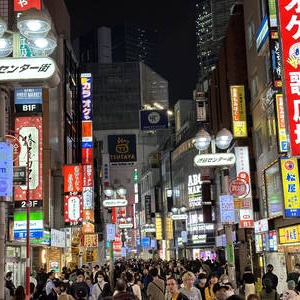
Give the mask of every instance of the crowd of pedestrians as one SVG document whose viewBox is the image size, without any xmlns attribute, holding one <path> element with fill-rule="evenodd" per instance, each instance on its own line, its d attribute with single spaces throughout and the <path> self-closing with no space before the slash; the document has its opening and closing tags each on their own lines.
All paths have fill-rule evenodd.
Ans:
<svg viewBox="0 0 300 300">
<path fill-rule="evenodd" d="M 42 268 L 30 278 L 31 300 L 183 300 L 238 300 L 242 299 L 249 300 L 300 300 L 300 286 L 299 282 L 300 274 L 300 265 L 296 265 L 294 271 L 287 275 L 287 289 L 280 296 L 277 292 L 278 278 L 273 272 L 273 265 L 267 265 L 267 271 L 262 278 L 263 288 L 258 292 L 255 288 L 255 277 L 250 267 L 246 267 L 241 279 L 238 283 L 240 287 L 239 289 L 230 282 L 227 275 L 226 265 L 215 261 L 202 261 L 198 260 L 188 261 L 151 261 L 133 260 L 121 260 L 116 262 L 113 269 L 113 274 L 110 273 L 109 265 L 91 267 L 87 265 L 71 270 L 64 267 L 59 278 L 53 270 L 46 273 Z M 12 272 L 7 272 L 5 279 L 5 300 L 25 300 L 25 291 L 23 286 L 15 287 L 12 278 Z"/>
</svg>

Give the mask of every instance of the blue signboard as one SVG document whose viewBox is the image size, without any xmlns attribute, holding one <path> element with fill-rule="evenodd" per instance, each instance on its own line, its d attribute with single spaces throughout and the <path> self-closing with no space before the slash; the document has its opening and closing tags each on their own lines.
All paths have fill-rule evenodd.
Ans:
<svg viewBox="0 0 300 300">
<path fill-rule="evenodd" d="M 13 171 L 13 145 L 5 142 L 0 142 L 0 196 L 12 196 Z"/>
<path fill-rule="evenodd" d="M 111 241 L 115 240 L 116 231 L 116 227 L 115 224 L 106 224 L 106 227 L 107 241 Z"/>
<path fill-rule="evenodd" d="M 82 142 L 82 148 L 93 148 L 93 142 Z"/>
<path fill-rule="evenodd" d="M 140 129 L 145 131 L 150 130 L 164 129 L 168 128 L 168 119 L 167 110 L 141 110 L 140 113 Z"/>
<path fill-rule="evenodd" d="M 85 74 L 81 74 L 81 89 L 82 109 L 82 121 L 91 121 L 92 119 L 92 75 L 89 73 L 83 73 Z"/>
<path fill-rule="evenodd" d="M 42 112 L 42 88 L 32 87 L 34 88 L 16 88 L 15 91 L 15 102 L 16 112 L 21 113 L 31 113 Z"/>
<path fill-rule="evenodd" d="M 150 237 L 146 237 L 142 238 L 142 247 L 148 249 L 146 248 L 151 248 L 151 241 Z"/>
<path fill-rule="evenodd" d="M 259 28 L 257 33 L 256 34 L 256 42 L 257 52 L 259 53 L 262 48 L 264 45 L 267 39 L 269 34 L 268 17 L 267 15 L 266 15 L 263 20 Z"/>
</svg>

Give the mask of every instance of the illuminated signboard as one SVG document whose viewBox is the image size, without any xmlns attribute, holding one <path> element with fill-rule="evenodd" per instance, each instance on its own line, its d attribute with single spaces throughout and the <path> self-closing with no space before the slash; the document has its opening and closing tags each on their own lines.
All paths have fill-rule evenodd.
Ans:
<svg viewBox="0 0 300 300">
<path fill-rule="evenodd" d="M 281 94 L 276 94 L 276 102 L 277 120 L 278 136 L 279 148 L 280 152 L 287 152 L 288 148 L 287 132 L 286 127 L 285 117 L 284 104 L 283 95 Z"/>
<path fill-rule="evenodd" d="M 269 249 L 271 252 L 276 251 L 278 251 L 278 242 L 277 231 L 275 230 L 271 230 L 273 231 L 269 231 Z"/>
<path fill-rule="evenodd" d="M 0 196 L 12 196 L 13 171 L 13 145 L 8 143 L 2 142 L 0 142 Z"/>
<path fill-rule="evenodd" d="M 164 129 L 168 128 L 168 119 L 167 110 L 162 109 L 164 110 L 141 110 L 140 113 L 140 129 L 145 131 L 150 130 Z"/>
<path fill-rule="evenodd" d="M 31 8 L 35 8 L 39 10 L 41 10 L 41 0 L 14 0 L 14 10 L 15 12 L 19 11 L 23 11 L 27 10 Z"/>
<path fill-rule="evenodd" d="M 231 166 L 235 164 L 236 158 L 234 154 L 232 153 L 217 153 L 213 154 L 199 154 L 194 157 L 194 164 L 199 167 L 207 167 L 226 166 Z"/>
<path fill-rule="evenodd" d="M 82 121 L 88 121 L 92 119 L 92 77 L 90 73 L 84 73 L 82 74 L 81 75 L 81 89 L 82 109 Z"/>
<path fill-rule="evenodd" d="M 98 235 L 96 234 L 85 234 L 84 237 L 84 247 L 98 247 Z"/>
<path fill-rule="evenodd" d="M 103 202 L 103 206 L 106 207 L 122 207 L 127 205 L 128 203 L 129 202 L 125 199 L 105 199 Z"/>
<path fill-rule="evenodd" d="M 231 98 L 232 113 L 233 129 L 233 133 L 234 137 L 247 137 L 247 129 L 246 114 L 245 95 L 244 86 L 242 85 L 237 85 L 235 86 L 230 86 Z"/>
<path fill-rule="evenodd" d="M 283 189 L 284 203 L 285 217 L 300 217 L 300 194 L 299 173 L 298 162 L 297 158 L 282 158 L 280 162 L 281 164 L 282 183 Z"/>
<path fill-rule="evenodd" d="M 263 219 L 259 220 L 255 222 L 254 223 L 254 232 L 257 233 L 267 232 L 269 231 L 268 224 L 268 219 Z"/>
<path fill-rule="evenodd" d="M 92 187 L 93 185 L 93 166 L 91 165 L 84 165 L 82 166 L 83 170 L 83 187 Z"/>
<path fill-rule="evenodd" d="M 156 239 L 158 240 L 162 240 L 162 221 L 161 216 L 160 218 L 157 214 L 155 220 Z"/>
<path fill-rule="evenodd" d="M 219 196 L 220 210 L 220 219 L 221 223 L 235 223 L 235 218 L 234 203 L 234 199 L 232 195 L 221 195 Z"/>
<path fill-rule="evenodd" d="M 296 226 L 292 226 L 281 228 L 279 230 L 279 242 L 280 244 L 287 243 L 292 243 L 299 242 L 300 240 L 300 235 L 299 237 L 300 231 L 300 225 L 294 225 Z"/>
<path fill-rule="evenodd" d="M 42 112 L 42 88 L 32 87 L 34 88 L 15 88 L 15 104 L 16 112 L 19 113 L 33 113 Z"/>
<path fill-rule="evenodd" d="M 64 196 L 64 221 L 67 223 L 74 223 L 81 222 L 83 218 L 83 209 L 82 196 L 80 195 L 68 195 Z"/>
<path fill-rule="evenodd" d="M 43 218 L 43 212 L 41 211 L 38 211 L 34 212 L 30 212 L 30 238 L 42 238 L 43 236 L 43 225 L 44 227 Z M 14 215 L 14 239 L 24 239 L 26 238 L 27 228 L 27 212 L 23 212 L 19 211 L 21 212 L 15 212 Z"/>
<path fill-rule="evenodd" d="M 284 74 L 286 103 L 289 127 L 291 156 L 300 156 L 300 98 L 299 100 L 300 93 L 300 67 L 299 40 L 300 36 L 299 23 L 299 5 L 298 1 L 286 0 L 278 0 L 279 16 L 279 24 L 281 36 L 281 42 L 282 58 Z"/>
<path fill-rule="evenodd" d="M 21 149 L 19 157 L 15 162 L 15 166 L 22 166 L 27 167 L 27 157 L 28 151 L 26 146 L 22 140 L 21 136 L 23 136 L 27 141 L 30 148 L 29 168 L 30 174 L 29 187 L 31 200 L 38 200 L 42 203 L 43 195 L 43 155 L 42 122 L 42 117 L 37 116 L 31 117 L 17 117 L 15 120 L 15 131 L 20 134 L 19 141 L 21 145 Z M 19 201 L 26 200 L 26 195 L 27 185 L 22 185 L 20 186 L 15 186 L 14 191 L 14 200 Z"/>
<path fill-rule="evenodd" d="M 39 80 L 44 81 L 51 78 L 55 74 L 56 66 L 55 61 L 50 58 L 43 58 L 41 57 L 35 58 L 18 58 L 0 59 L 0 82 L 15 81 L 30 82 Z"/>
<path fill-rule="evenodd" d="M 110 162 L 113 163 L 119 163 L 134 162 L 137 160 L 136 153 L 136 135 L 108 135 L 108 147 Z"/>
<path fill-rule="evenodd" d="M 65 248 L 66 244 L 66 233 L 63 231 L 57 230 L 55 229 L 51 229 L 51 246 L 61 248 Z"/>
<path fill-rule="evenodd" d="M 240 221 L 239 224 L 241 228 L 253 228 L 254 226 L 253 214 L 252 201 L 251 178 L 250 175 L 249 152 L 248 147 L 235 147 L 236 165 L 236 176 L 242 180 L 246 183 L 249 189 L 249 191 L 246 198 L 244 199 L 248 199 L 251 200 L 247 203 L 251 204 L 251 208 L 243 208 L 239 210 L 240 217 Z"/>
<path fill-rule="evenodd" d="M 276 88 L 282 88 L 282 84 L 281 71 L 282 73 L 281 64 L 281 55 L 280 46 L 278 38 L 278 31 L 271 31 L 270 38 L 270 47 L 272 67 L 272 72 L 273 86 Z"/>
<path fill-rule="evenodd" d="M 93 207 L 93 187 L 83 187 L 82 195 L 83 199 L 83 207 L 85 210 L 88 209 L 92 209 Z"/>
<path fill-rule="evenodd" d="M 64 186 L 64 192 L 67 193 L 82 192 L 82 185 L 83 181 L 82 170 L 82 166 L 80 165 L 65 165 L 63 166 Z"/>
<path fill-rule="evenodd" d="M 256 42 L 257 52 L 260 53 L 262 48 L 263 48 L 268 37 L 269 30 L 268 23 L 268 16 L 266 15 L 262 21 L 261 25 L 260 26 L 256 35 Z"/>
<path fill-rule="evenodd" d="M 188 194 L 189 208 L 202 207 L 202 187 L 201 174 L 199 173 L 197 174 L 189 175 L 188 178 Z"/>
<path fill-rule="evenodd" d="M 268 211 L 268 217 L 273 217 L 283 215 L 284 210 L 283 203 L 283 199 L 282 180 L 281 178 L 279 162 L 277 162 L 267 168 L 264 172 L 265 178 L 266 191 Z"/>
</svg>

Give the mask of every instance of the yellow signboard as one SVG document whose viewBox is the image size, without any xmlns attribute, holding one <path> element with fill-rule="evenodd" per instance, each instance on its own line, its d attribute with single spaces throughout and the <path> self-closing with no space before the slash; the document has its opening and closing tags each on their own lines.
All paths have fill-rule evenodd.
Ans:
<svg viewBox="0 0 300 300">
<path fill-rule="evenodd" d="M 246 114 L 245 95 L 244 86 L 242 85 L 233 85 L 235 86 L 230 86 L 231 98 L 232 115 L 233 125 L 233 131 L 234 137 L 247 137 L 247 129 Z"/>
<path fill-rule="evenodd" d="M 162 240 L 162 221 L 161 217 L 158 217 L 156 216 L 156 240 Z"/>
<path fill-rule="evenodd" d="M 299 242 L 300 240 L 300 235 L 299 237 L 300 231 L 300 225 L 297 225 L 288 227 L 280 228 L 279 231 L 279 242 L 280 244 L 287 243 L 292 243 Z"/>
<path fill-rule="evenodd" d="M 173 222 L 171 218 L 169 217 L 167 218 L 166 219 L 166 240 L 172 240 L 173 238 Z"/>
<path fill-rule="evenodd" d="M 293 157 L 291 158 L 285 158 L 281 159 L 282 184 L 283 188 L 284 200 L 284 208 L 286 217 L 300 217 L 300 190 L 299 177 L 298 162 L 297 158 Z"/>
</svg>

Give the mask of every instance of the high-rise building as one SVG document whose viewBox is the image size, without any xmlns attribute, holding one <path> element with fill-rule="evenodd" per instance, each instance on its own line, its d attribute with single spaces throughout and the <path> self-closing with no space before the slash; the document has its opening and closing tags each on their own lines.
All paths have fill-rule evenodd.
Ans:
<svg viewBox="0 0 300 300">
<path fill-rule="evenodd" d="M 122 24 L 112 28 L 112 56 L 113 62 L 130 62 L 137 61 L 142 62 L 150 66 L 150 67 L 154 67 L 156 58 L 155 49 L 157 42 L 157 32 L 155 31 L 146 29 L 139 26 L 127 24 Z"/>
<path fill-rule="evenodd" d="M 197 56 L 199 67 L 199 78 L 201 78 L 210 70 L 215 66 L 217 59 L 218 54 L 218 50 L 225 35 L 230 14 L 230 10 L 235 0 L 196 0 L 196 28 L 197 50 Z"/>
<path fill-rule="evenodd" d="M 93 73 L 94 83 L 94 105 L 93 109 L 94 119 L 94 130 L 110 130 L 123 128 L 124 129 L 135 129 L 139 128 L 139 111 L 144 104 L 152 104 L 156 101 L 165 108 L 168 108 L 168 82 L 162 77 L 144 64 L 137 62 L 126 63 L 104 64 L 85 64 L 85 71 Z"/>
</svg>

